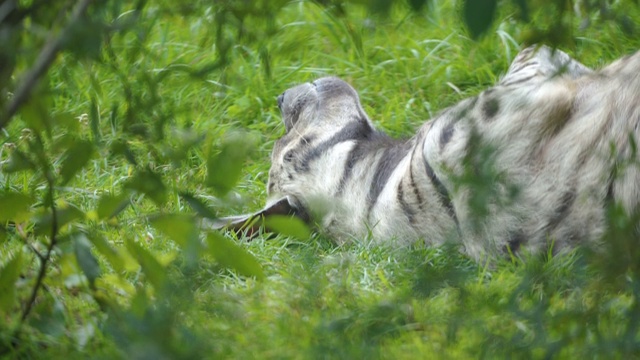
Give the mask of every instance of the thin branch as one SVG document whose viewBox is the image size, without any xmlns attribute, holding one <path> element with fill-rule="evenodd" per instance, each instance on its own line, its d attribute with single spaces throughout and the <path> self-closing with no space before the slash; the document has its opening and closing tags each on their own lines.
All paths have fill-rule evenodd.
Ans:
<svg viewBox="0 0 640 360">
<path fill-rule="evenodd" d="M 24 234 L 18 234 L 20 235 L 19 237 L 26 246 L 42 261 L 44 260 L 44 255 L 37 250 L 28 240 L 27 236 Z"/>
<path fill-rule="evenodd" d="M 54 61 L 62 48 L 64 42 L 72 26 L 85 14 L 88 7 L 93 0 L 81 0 L 74 9 L 69 22 L 58 37 L 48 41 L 42 49 L 32 68 L 26 73 L 5 111 L 0 118 L 0 130 L 5 127 L 23 104 L 27 101 L 32 91 L 42 77 L 47 71 Z"/>
<path fill-rule="evenodd" d="M 50 241 L 45 254 L 40 260 L 40 266 L 36 280 L 36 282 L 32 290 L 31 295 L 25 307 L 20 320 L 23 323 L 31 311 L 35 302 L 39 289 L 43 286 L 43 282 L 50 259 L 54 248 L 57 243 L 58 226 L 57 211 L 55 203 L 54 189 L 55 181 L 49 169 L 45 169 L 45 175 L 48 186 L 48 200 L 52 213 L 52 217 Z"/>
<path fill-rule="evenodd" d="M 25 231 L 21 223 L 15 223 L 14 226 L 15 226 L 15 230 L 18 235 L 18 238 L 41 260 L 45 259 L 43 254 L 38 250 L 35 247 L 32 243 L 28 241 L 29 236 Z"/>
</svg>

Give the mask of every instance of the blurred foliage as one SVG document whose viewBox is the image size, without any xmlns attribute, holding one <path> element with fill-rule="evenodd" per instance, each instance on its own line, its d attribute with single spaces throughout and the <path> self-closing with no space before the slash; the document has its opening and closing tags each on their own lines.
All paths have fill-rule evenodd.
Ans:
<svg viewBox="0 0 640 360">
<path fill-rule="evenodd" d="M 164 90 L 168 82 L 212 83 L 223 89 L 233 80 L 226 78 L 225 68 L 238 59 L 256 52 L 259 70 L 268 79 L 273 78 L 272 48 L 268 40 L 282 31 L 275 20 L 289 1 L 255 1 L 81 0 L 6 0 L 0 3 L 0 129 L 3 133 L 0 203 L 0 356 L 31 357 L 42 349 L 52 349 L 59 339 L 70 337 L 81 352 L 98 342 L 97 357 L 192 358 L 225 353 L 203 333 L 193 332 L 189 325 L 199 320 L 182 318 L 195 300 L 191 273 L 197 268 L 211 269 L 210 276 L 245 276 L 248 283 L 266 278 L 263 266 L 248 251 L 219 233 L 200 229 L 201 218 L 214 218 L 218 212 L 200 197 L 204 185 L 221 199 L 228 195 L 240 179 L 241 169 L 256 145 L 251 135 L 204 134 L 190 118 L 192 110 L 180 106 L 178 94 Z M 486 330 L 483 355 L 514 354 L 530 357 L 555 354 L 570 341 L 588 342 L 581 355 L 638 354 L 637 327 L 640 316 L 637 251 L 625 251 L 622 261 L 594 256 L 599 280 L 587 285 L 574 274 L 587 271 L 579 261 L 558 270 L 551 259 L 530 259 L 524 265 L 531 275 L 522 279 L 507 303 L 507 326 L 514 335 L 506 338 L 489 322 L 465 315 L 470 307 L 485 306 L 482 310 L 502 316 L 489 291 L 485 303 L 464 296 L 475 285 L 457 257 L 440 267 L 431 267 L 419 249 L 418 273 L 412 281 L 415 292 L 403 298 L 359 308 L 321 323 L 314 348 L 345 351 L 344 356 L 380 354 L 370 346 L 428 325 L 416 323 L 411 304 L 413 298 L 437 294 L 444 289 L 459 292 L 452 296 L 446 338 L 453 343 L 470 323 Z M 516 9 L 526 31 L 521 41 L 571 45 L 576 22 L 583 28 L 595 21 L 611 21 L 634 34 L 636 25 L 623 11 L 633 1 L 468 1 L 461 2 L 461 15 L 473 39 L 489 32 L 501 5 Z M 149 40 L 152 31 L 162 31 L 163 22 L 181 20 L 210 28 L 210 34 L 197 46 L 211 49 L 212 55 L 192 59 L 190 66 L 164 62 L 163 48 Z M 573 310 L 555 309 L 553 301 L 567 286 L 579 293 L 586 285 L 628 292 L 624 320 L 605 310 L 609 297 L 596 295 Z M 363 6 L 380 18 L 408 3 L 377 0 L 314 1 L 335 19 L 349 18 L 350 12 Z M 95 163 L 116 164 L 124 175 L 99 189 L 83 189 L 79 180 L 90 176 Z M 612 236 L 622 242 L 615 249 L 635 249 L 635 238 L 618 235 L 638 223 L 636 218 L 626 220 L 612 208 Z M 270 226 L 286 229 L 292 237 L 309 238 L 309 231 L 301 224 L 274 218 Z M 175 251 L 161 252 L 154 248 L 152 235 L 139 230 L 147 227 L 170 239 Z M 252 111 L 256 100 L 241 96 L 227 111 L 227 116 Z M 312 281 L 306 301 L 317 305 L 327 280 Z M 565 270 L 569 284 L 547 283 L 546 273 Z M 83 114 L 64 106 L 69 98 L 86 96 Z M 362 51 L 362 35 L 343 22 L 351 44 Z M 410 11 L 429 11 L 431 4 L 425 0 L 409 0 Z M 68 311 L 73 300 L 92 304 L 80 314 Z M 619 321 L 626 320 L 623 332 L 610 334 L 607 329 Z M 118 92 L 105 95 L 104 81 L 117 82 Z M 533 327 L 533 338 L 522 335 L 520 322 Z M 69 69 L 78 69 L 85 75 L 80 85 Z M 74 202 L 84 193 L 96 201 L 80 204 Z M 117 345 L 100 347 L 103 336 Z M 180 211 L 183 201 L 195 212 Z M 178 180 L 185 174 L 192 181 L 187 185 Z M 207 77 L 214 72 L 222 74 L 217 81 Z M 126 221 L 120 222 L 123 212 L 130 212 Z M 109 105 L 97 100 L 108 96 Z"/>
<path fill-rule="evenodd" d="M 147 293 L 163 294 L 173 288 L 166 275 L 166 264 L 172 260 L 160 258 L 132 236 L 125 237 L 126 248 L 113 247 L 112 229 L 118 229 L 117 216 L 142 197 L 152 200 L 142 215 L 150 225 L 176 243 L 189 266 L 195 266 L 207 251 L 221 264 L 247 276 L 263 277 L 260 264 L 242 248 L 212 232 L 206 245 L 201 242 L 199 222 L 194 216 L 167 212 L 167 202 L 188 190 L 171 184 L 170 179 L 195 156 L 205 155 L 208 165 L 206 185 L 215 193 L 224 195 L 233 187 L 252 146 L 245 137 L 227 138 L 221 143 L 176 123 L 176 108 L 164 101 L 158 90 L 172 71 L 155 72 L 139 62 L 155 57 L 146 38 L 157 20 L 178 13 L 186 16 L 201 9 L 205 4 L 180 5 L 172 2 L 122 1 L 8 1 L 0 4 L 0 85 L 0 126 L 7 135 L 15 128 L 23 128 L 19 144 L 3 142 L 9 154 L 2 167 L 3 190 L 0 194 L 3 248 L 10 249 L 2 258 L 0 314 L 9 320 L 0 337 L 0 354 L 20 354 L 33 330 L 62 337 L 67 332 L 64 306 L 51 290 L 76 288 L 92 298 L 111 318 L 114 337 L 133 331 L 140 326 L 158 326 L 160 333 L 172 327 L 172 322 L 156 323 L 172 312 L 151 310 L 152 298 Z M 89 112 L 77 118 L 71 113 L 53 111 L 55 103 L 70 95 L 52 87 L 48 72 L 60 58 L 70 58 L 80 67 L 99 68 L 121 84 L 122 93 L 114 96 L 109 118 L 102 118 L 94 95 L 90 100 Z M 246 15 L 269 21 L 258 6 L 272 9 L 273 2 L 251 5 L 238 3 L 206 6 L 213 15 L 211 21 L 218 24 L 216 43 L 219 57 L 212 63 L 191 71 L 189 77 L 200 82 L 207 73 L 222 66 L 226 60 L 226 45 L 232 36 L 252 39 L 256 35 L 242 30 Z M 129 163 L 129 177 L 114 191 L 101 192 L 94 210 L 68 202 L 75 178 L 86 170 L 97 157 L 116 162 Z M 122 308 L 114 297 L 118 293 L 105 290 L 105 281 L 126 287 L 131 275 L 143 277 L 150 286 L 133 289 L 132 306 Z M 158 355 L 167 356 L 179 346 L 158 337 L 156 344 L 163 344 Z M 89 72 L 91 91 L 100 96 L 102 81 Z M 116 272 L 105 277 L 98 258 L 103 258 Z M 199 214 L 213 212 L 192 196 L 188 202 L 200 205 Z M 152 317 L 151 324 L 144 323 L 147 312 L 161 314 L 161 318 Z M 96 322 L 90 321 L 88 327 L 77 330 L 94 332 Z M 228 33 L 232 26 L 240 31 L 236 36 Z M 22 247 L 11 246 L 4 241 L 23 243 Z M 16 179 L 29 178 L 26 186 Z M 90 131 L 84 131 L 82 125 L 86 122 Z"/>
</svg>

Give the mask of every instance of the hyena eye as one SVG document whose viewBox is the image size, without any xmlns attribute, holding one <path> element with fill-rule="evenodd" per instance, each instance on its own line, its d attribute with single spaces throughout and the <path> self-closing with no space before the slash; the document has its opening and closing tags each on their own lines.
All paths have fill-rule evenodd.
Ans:
<svg viewBox="0 0 640 360">
<path fill-rule="evenodd" d="M 294 157 L 293 150 L 290 150 L 284 154 L 283 158 L 285 162 L 290 162 L 292 161 Z"/>
</svg>

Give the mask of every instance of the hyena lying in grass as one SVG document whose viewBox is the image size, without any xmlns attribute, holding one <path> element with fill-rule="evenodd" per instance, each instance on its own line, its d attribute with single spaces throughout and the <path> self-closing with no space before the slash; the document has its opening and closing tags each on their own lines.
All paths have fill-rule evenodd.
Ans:
<svg viewBox="0 0 640 360">
<path fill-rule="evenodd" d="M 362 108 L 356 91 L 344 81 L 333 77 L 324 78 L 289 89 L 277 98 L 287 132 L 274 146 L 268 185 L 269 200 L 263 210 L 251 215 L 225 218 L 218 224 L 237 230 L 253 219 L 274 214 L 293 214 L 313 224 L 338 242 L 372 240 L 400 245 L 422 240 L 429 244 L 439 244 L 448 241 L 460 243 L 467 254 L 476 259 L 523 251 L 536 252 L 570 247 L 576 244 L 597 241 L 606 229 L 606 207 L 617 203 L 629 213 L 637 211 L 640 198 L 640 173 L 636 141 L 640 135 L 640 53 L 621 59 L 598 71 L 592 71 L 560 51 L 530 47 L 521 52 L 498 84 L 445 110 L 422 126 L 414 137 L 408 140 L 395 140 L 376 130 Z"/>
</svg>

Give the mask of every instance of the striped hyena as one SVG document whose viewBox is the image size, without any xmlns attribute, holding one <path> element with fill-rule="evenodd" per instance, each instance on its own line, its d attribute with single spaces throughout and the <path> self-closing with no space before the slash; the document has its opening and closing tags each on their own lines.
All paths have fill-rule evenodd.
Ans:
<svg viewBox="0 0 640 360">
<path fill-rule="evenodd" d="M 598 239 L 606 229 L 605 212 L 609 204 L 618 203 L 629 213 L 638 210 L 640 195 L 640 173 L 635 143 L 640 133 L 640 52 L 622 59 L 598 71 L 592 71 L 558 50 L 530 47 L 518 54 L 507 73 L 498 84 L 445 110 L 422 126 L 414 137 L 407 140 L 396 140 L 375 129 L 362 107 L 357 93 L 349 84 L 335 77 L 323 78 L 291 88 L 277 98 L 287 133 L 276 142 L 272 152 L 267 205 L 262 211 L 252 215 L 221 219 L 226 225 L 237 228 L 248 219 L 273 214 L 293 214 L 313 224 L 338 242 L 357 241 L 370 237 L 375 241 L 407 244 L 421 240 L 433 245 L 451 241 L 460 243 L 468 254 L 475 258 L 525 250 L 534 252 L 549 248 L 551 243 L 558 249 Z"/>
</svg>

